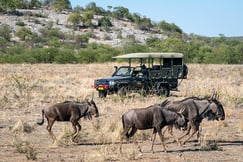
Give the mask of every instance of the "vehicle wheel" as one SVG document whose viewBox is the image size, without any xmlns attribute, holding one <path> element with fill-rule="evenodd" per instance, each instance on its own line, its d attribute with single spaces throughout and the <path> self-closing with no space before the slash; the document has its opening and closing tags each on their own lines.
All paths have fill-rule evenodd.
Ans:
<svg viewBox="0 0 243 162">
<path fill-rule="evenodd" d="M 117 94 L 122 97 L 126 96 L 128 90 L 127 87 L 121 87 L 120 89 L 119 87 Z"/>
<path fill-rule="evenodd" d="M 98 91 L 98 94 L 99 98 L 105 98 L 107 96 L 107 92 L 105 91 Z"/>
<path fill-rule="evenodd" d="M 163 87 L 157 90 L 157 95 L 159 96 L 163 96 L 163 95 L 167 97 L 169 97 L 170 93 L 170 92 L 169 88 L 165 87 Z"/>
</svg>

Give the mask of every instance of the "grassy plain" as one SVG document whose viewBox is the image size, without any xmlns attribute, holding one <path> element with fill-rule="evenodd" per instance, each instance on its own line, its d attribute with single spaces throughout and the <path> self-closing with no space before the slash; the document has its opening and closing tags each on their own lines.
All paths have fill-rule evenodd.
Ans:
<svg viewBox="0 0 243 162">
<path fill-rule="evenodd" d="M 183 146 L 178 146 L 166 133 L 168 153 L 162 152 L 162 147 L 158 137 L 157 137 L 154 154 L 150 153 L 151 143 L 150 138 L 152 130 L 140 131 L 136 132 L 136 138 L 143 150 L 143 154 L 139 155 L 135 146 L 131 143 L 127 143 L 123 145 L 123 153 L 119 154 L 119 135 L 122 127 L 121 122 L 121 115 L 128 110 L 134 108 L 142 108 L 163 101 L 163 97 L 152 96 L 144 97 L 135 94 L 126 98 L 121 98 L 115 95 L 102 99 L 98 98 L 97 92 L 92 88 L 94 79 L 109 76 L 114 70 L 113 66 L 122 64 L 120 63 L 108 63 L 104 64 L 67 64 L 63 65 L 51 64 L 4 64 L 0 65 L 0 161 L 78 161 L 169 161 L 243 161 L 243 78 L 243 65 L 212 65 L 190 64 L 188 79 L 181 81 L 179 88 L 179 92 L 171 92 L 170 100 L 179 100 L 187 97 L 194 96 L 203 97 L 211 95 L 214 89 L 218 92 L 226 114 L 226 119 L 220 122 L 203 120 L 201 127 L 202 139 L 201 137 L 202 144 L 198 145 L 195 141 L 195 137 L 190 142 Z M 95 95 L 95 101 L 100 111 L 101 116 L 90 121 L 81 119 L 82 129 L 77 139 L 77 144 L 71 144 L 68 137 L 72 130 L 71 123 L 56 122 L 53 127 L 54 134 L 58 137 L 59 143 L 55 147 L 51 145 L 51 141 L 45 128 L 47 124 L 46 119 L 43 127 L 36 125 L 36 121 L 41 118 L 41 109 L 46 106 L 66 100 L 76 100 L 80 101 L 91 97 L 93 92 Z M 176 135 L 180 135 L 184 132 L 174 131 Z"/>
</svg>

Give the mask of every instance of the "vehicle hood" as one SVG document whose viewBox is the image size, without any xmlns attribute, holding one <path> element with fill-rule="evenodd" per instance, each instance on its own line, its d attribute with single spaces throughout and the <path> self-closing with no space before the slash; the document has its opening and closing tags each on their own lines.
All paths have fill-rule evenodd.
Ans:
<svg viewBox="0 0 243 162">
<path fill-rule="evenodd" d="M 131 76 L 124 76 L 126 77 L 122 76 L 115 76 L 111 77 L 107 77 L 99 79 L 98 79 L 95 81 L 102 82 L 107 82 L 111 81 L 122 80 L 131 78 Z"/>
</svg>

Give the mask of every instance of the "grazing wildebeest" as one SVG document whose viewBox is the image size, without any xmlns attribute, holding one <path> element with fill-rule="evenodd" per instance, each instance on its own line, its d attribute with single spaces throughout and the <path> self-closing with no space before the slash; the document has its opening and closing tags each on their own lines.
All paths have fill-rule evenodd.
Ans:
<svg viewBox="0 0 243 162">
<path fill-rule="evenodd" d="M 153 153 L 153 147 L 156 136 L 157 131 L 159 135 L 165 152 L 166 152 L 163 135 L 161 131 L 162 128 L 167 125 L 174 124 L 178 127 L 185 127 L 186 121 L 184 118 L 184 116 L 179 113 L 171 111 L 166 109 L 161 109 L 160 105 L 153 105 L 146 108 L 134 109 L 132 109 L 123 114 L 122 117 L 123 131 L 121 134 L 120 153 L 122 149 L 122 141 L 125 136 L 128 140 L 131 137 L 135 134 L 137 130 L 142 130 L 149 129 L 153 128 L 153 133 L 152 146 L 151 150 Z M 135 138 L 133 138 L 133 141 L 139 151 L 140 152 L 142 151 L 141 150 L 140 146 L 136 143 Z"/>
<path fill-rule="evenodd" d="M 180 144 L 180 140 L 187 136 L 189 137 L 182 142 L 184 145 L 196 132 L 197 134 L 197 139 L 199 139 L 200 133 L 199 135 L 199 130 L 200 124 L 205 117 L 209 120 L 224 120 L 225 116 L 224 109 L 221 103 L 216 99 L 215 94 L 210 98 L 207 98 L 201 99 L 197 97 L 191 97 L 178 101 L 171 102 L 166 100 L 163 102 L 161 104 L 162 109 L 168 109 L 172 111 L 180 111 L 185 117 L 189 124 L 188 125 L 188 129 L 185 135 L 175 140 Z M 173 125 L 169 125 L 168 128 L 168 132 L 175 138 L 172 131 Z M 193 129 L 193 131 L 191 135 L 190 134 L 190 130 Z M 180 110 L 183 109 L 183 111 Z"/>
<path fill-rule="evenodd" d="M 48 122 L 47 129 L 53 141 L 53 143 L 55 142 L 56 138 L 51 129 L 55 121 L 65 121 L 63 122 L 69 121 L 71 122 L 73 127 L 74 131 L 72 135 L 72 140 L 73 142 L 78 133 L 81 129 L 81 125 L 79 123 L 79 119 L 83 117 L 88 119 L 90 120 L 92 119 L 92 115 L 95 115 L 95 117 L 99 117 L 99 112 L 97 107 L 95 103 L 92 98 L 90 101 L 86 100 L 82 102 L 66 101 L 62 103 L 58 103 L 46 108 L 42 109 L 42 120 L 37 122 L 37 124 L 42 125 L 43 125 L 44 121 L 44 116 L 45 116 Z"/>
</svg>

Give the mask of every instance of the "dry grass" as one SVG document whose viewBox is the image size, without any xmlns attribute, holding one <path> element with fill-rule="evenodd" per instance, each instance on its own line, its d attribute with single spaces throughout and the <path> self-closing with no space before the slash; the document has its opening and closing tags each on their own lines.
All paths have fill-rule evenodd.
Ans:
<svg viewBox="0 0 243 162">
<path fill-rule="evenodd" d="M 121 115 L 128 110 L 132 108 L 140 108 L 148 106 L 152 104 L 161 102 L 163 98 L 155 96 L 143 97 L 136 94 L 127 98 L 121 98 L 115 95 L 102 99 L 98 98 L 97 92 L 92 87 L 95 79 L 111 75 L 114 69 L 114 65 L 121 65 L 121 63 L 109 63 L 105 64 L 85 64 L 71 65 L 41 64 L 37 65 L 23 64 L 10 65 L 6 64 L 1 65 L 0 72 L 0 135 L 1 151 L 0 156 L 9 161 L 24 161 L 27 159 L 14 151 L 9 150 L 8 145 L 12 141 L 11 137 L 14 132 L 21 132 L 24 137 L 31 146 L 29 149 L 36 148 L 39 155 L 36 155 L 37 161 L 126 161 L 158 161 L 162 160 L 181 161 L 217 161 L 213 151 L 221 151 L 220 141 L 240 141 L 239 138 L 243 138 L 242 107 L 235 107 L 243 102 L 243 65 L 189 65 L 189 74 L 188 79 L 182 81 L 179 87 L 180 92 L 172 92 L 171 100 L 178 100 L 185 97 L 194 96 L 204 97 L 209 95 L 215 90 L 219 93 L 221 103 L 222 101 L 226 114 L 226 121 L 214 122 L 203 121 L 202 126 L 202 135 L 204 143 L 201 147 L 201 152 L 195 152 L 196 148 L 191 144 L 187 145 L 187 149 L 168 143 L 169 150 L 180 150 L 166 154 L 160 152 L 162 149 L 159 139 L 157 139 L 155 148 L 156 154 L 152 154 L 148 153 L 151 146 L 150 140 L 151 130 L 145 131 L 138 131 L 136 135 L 137 140 L 141 142 L 142 149 L 147 153 L 139 156 L 134 145 L 130 144 L 124 144 L 124 154 L 119 154 L 119 146 L 120 132 L 122 128 L 121 121 Z M 40 117 L 40 112 L 41 108 L 48 105 L 66 100 L 73 100 L 80 101 L 86 98 L 90 98 L 94 92 L 96 102 L 100 112 L 100 117 L 90 121 L 81 119 L 80 122 L 82 129 L 77 138 L 78 145 L 73 145 L 69 143 L 70 139 L 68 136 L 73 131 L 70 123 L 55 123 L 53 129 L 54 133 L 58 138 L 61 144 L 56 148 L 49 148 L 51 141 L 45 128 L 46 124 L 42 127 L 35 124 Z M 229 153 L 226 149 L 232 149 L 227 147 L 222 150 L 228 152 L 226 158 L 218 157 L 222 160 L 228 159 L 232 161 L 238 160 L 237 152 L 233 153 Z M 209 154 L 213 159 L 208 159 Z M 33 149 L 32 154 L 37 151 Z M 232 147 L 238 147 L 232 144 Z M 209 152 L 204 150 L 209 149 Z"/>
</svg>

